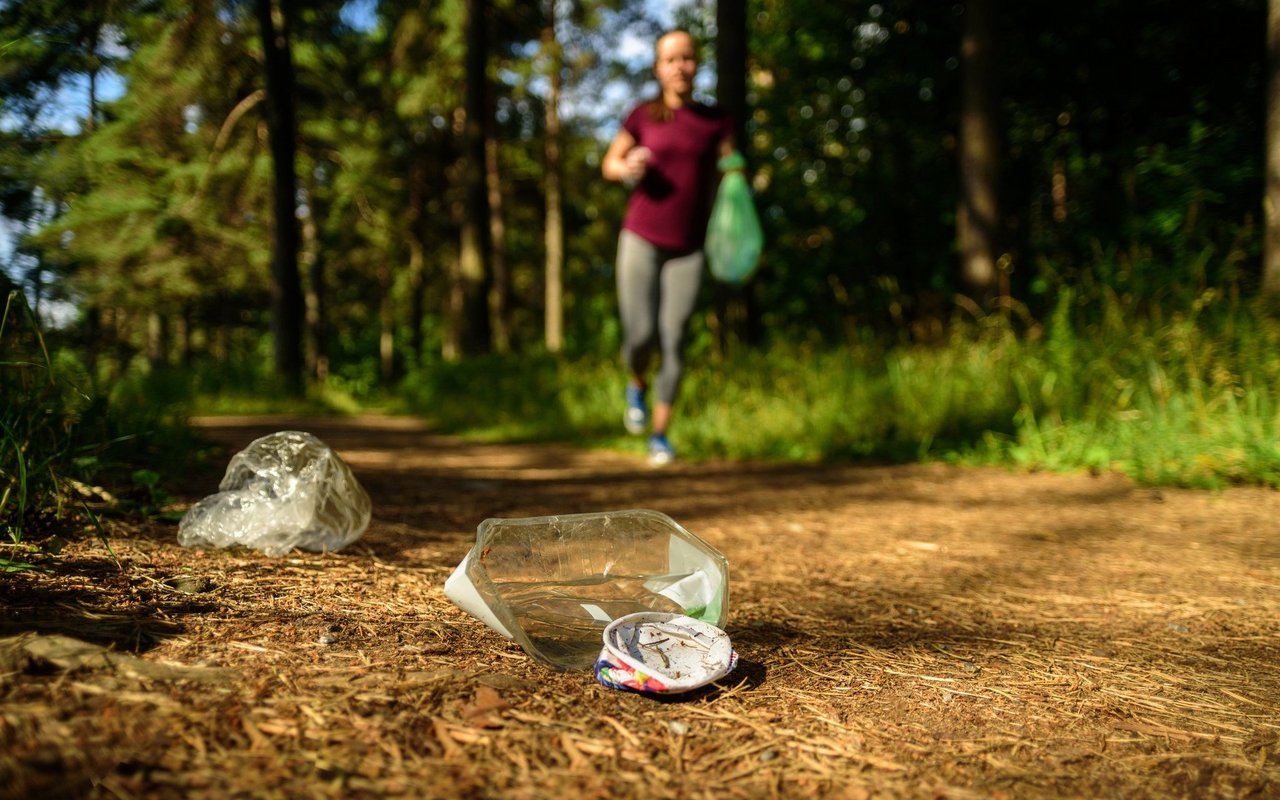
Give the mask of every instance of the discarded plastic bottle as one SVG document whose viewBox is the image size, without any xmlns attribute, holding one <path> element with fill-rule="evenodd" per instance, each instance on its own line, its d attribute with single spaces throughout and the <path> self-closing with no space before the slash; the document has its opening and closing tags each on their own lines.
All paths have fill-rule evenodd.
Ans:
<svg viewBox="0 0 1280 800">
<path fill-rule="evenodd" d="M 719 627 L 728 614 L 728 563 L 724 555 L 659 511 L 635 509 L 630 510 L 516 519 L 487 519 L 478 527 L 476 543 L 445 584 L 446 595 L 461 608 L 522 647 L 530 656 L 561 669 L 591 668 L 600 652 L 604 628 L 615 619 L 640 611 L 679 613 Z"/>
</svg>

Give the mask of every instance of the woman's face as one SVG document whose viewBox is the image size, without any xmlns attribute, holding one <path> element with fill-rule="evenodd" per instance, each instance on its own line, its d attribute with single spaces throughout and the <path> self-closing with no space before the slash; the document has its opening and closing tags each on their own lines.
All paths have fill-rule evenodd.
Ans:
<svg viewBox="0 0 1280 800">
<path fill-rule="evenodd" d="M 656 46 L 655 75 L 664 93 L 672 93 L 681 97 L 688 97 L 692 95 L 694 78 L 698 64 L 695 46 L 690 34 L 680 31 L 667 34 L 659 39 Z"/>
</svg>

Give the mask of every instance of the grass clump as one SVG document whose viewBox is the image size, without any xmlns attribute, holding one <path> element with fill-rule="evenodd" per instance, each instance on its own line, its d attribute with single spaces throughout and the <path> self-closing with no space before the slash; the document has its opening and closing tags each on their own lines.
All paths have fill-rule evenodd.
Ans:
<svg viewBox="0 0 1280 800">
<path fill-rule="evenodd" d="M 100 514 L 128 512 L 161 513 L 165 496 L 162 476 L 190 453 L 187 430 L 161 405 L 131 401 L 115 402 L 91 390 L 92 380 L 82 361 L 69 349 L 52 346 L 20 292 L 11 290 L 6 297 L 0 322 L 0 532 L 12 552 L 29 552 L 33 542 L 80 529 L 101 536 Z M 0 570 L 29 567 L 14 557 L 0 557 Z"/>
<path fill-rule="evenodd" d="M 971 453 L 981 460 L 1058 469 L 1084 468 L 1120 471 L 1144 483 L 1206 487 L 1238 483 L 1280 485 L 1280 325 L 1264 311 L 1208 289 L 1178 313 L 1125 314 L 1122 301 L 1113 295 L 1103 297 L 1101 317 L 1091 322 L 1068 293 L 1061 298 L 1043 345 L 1021 366 L 1015 436 L 987 436 Z"/>
<path fill-rule="evenodd" d="M 399 386 L 399 401 L 407 412 L 425 417 L 442 430 L 467 433 L 480 439 L 498 441 L 568 441 L 594 445 L 608 444 L 617 438 L 621 409 L 615 407 L 623 389 L 619 371 L 611 361 L 593 355 L 567 361 L 546 354 L 515 356 L 479 356 L 459 362 L 442 363 L 414 371 Z"/>
<path fill-rule="evenodd" d="M 947 341 L 925 345 L 860 344 L 836 349 L 779 344 L 763 351 L 742 350 L 721 362 L 696 361 L 688 368 L 672 435 L 683 457 L 809 461 L 942 461 L 1036 469 L 1118 471 L 1146 484 L 1214 487 L 1233 483 L 1280 484 L 1280 324 L 1261 310 L 1210 289 L 1176 313 L 1157 309 L 1139 313 L 1113 294 L 1086 299 L 1064 290 L 1047 321 L 1018 328 L 1000 316 L 953 327 Z M 555 439 L 641 452 L 642 442 L 620 434 L 624 372 L 616 360 L 590 355 L 572 359 L 491 357 L 419 371 L 403 385 L 405 407 L 449 431 L 502 439 Z"/>
<path fill-rule="evenodd" d="M 32 521 L 40 515 L 60 512 L 65 498 L 59 482 L 65 466 L 74 467 L 77 459 L 71 430 L 90 404 L 89 398 L 56 379 L 55 366 L 41 331 L 20 293 L 12 291 L 7 294 L 0 320 L 0 429 L 0 532 L 14 544 L 21 543 Z"/>
</svg>

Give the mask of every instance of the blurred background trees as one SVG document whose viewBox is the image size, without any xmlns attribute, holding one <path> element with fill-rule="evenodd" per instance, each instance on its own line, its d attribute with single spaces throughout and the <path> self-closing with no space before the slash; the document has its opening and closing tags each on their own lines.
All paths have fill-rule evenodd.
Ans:
<svg viewBox="0 0 1280 800">
<path fill-rule="evenodd" d="M 3 100 L 0 202 L 9 242 L 4 275 L 89 352 L 103 376 L 142 364 L 272 363 L 285 382 L 336 381 L 352 387 L 388 386 L 425 365 L 491 353 L 614 353 L 612 253 L 626 193 L 599 178 L 599 158 L 622 115 L 645 92 L 656 7 L 641 0 L 333 0 L 303 4 L 285 0 L 0 3 L 0 96 Z M 766 256 L 753 282 L 735 293 L 710 285 L 699 334 L 722 348 L 778 342 L 844 345 L 869 339 L 926 343 L 944 337 L 956 315 L 1011 314 L 1034 328 L 1067 292 L 1086 299 L 1104 290 L 1132 310 L 1193 298 L 1210 286 L 1251 297 L 1262 289 L 1268 9 L 1261 0 L 1054 3 L 768 0 L 677 4 L 677 21 L 705 42 L 702 92 L 737 112 L 767 237 Z"/>
</svg>

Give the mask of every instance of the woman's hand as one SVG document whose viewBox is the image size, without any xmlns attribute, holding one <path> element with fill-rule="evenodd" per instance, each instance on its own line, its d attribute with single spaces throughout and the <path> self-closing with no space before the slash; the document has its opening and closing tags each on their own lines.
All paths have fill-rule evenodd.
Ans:
<svg viewBox="0 0 1280 800">
<path fill-rule="evenodd" d="M 630 183 L 638 182 L 645 174 L 647 164 L 652 152 L 645 146 L 637 146 L 630 149 L 623 158 L 625 171 L 623 180 Z"/>
<path fill-rule="evenodd" d="M 626 129 L 619 131 L 611 143 L 605 155 L 602 165 L 602 172 L 605 178 L 632 185 L 643 177 L 651 152 L 647 147 L 640 146 Z"/>
</svg>

